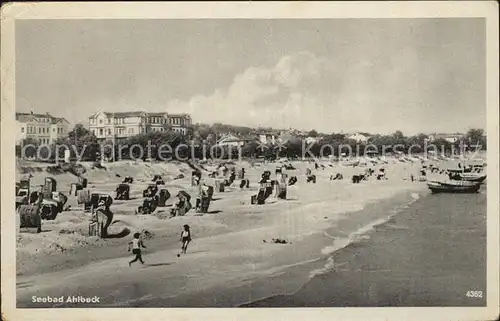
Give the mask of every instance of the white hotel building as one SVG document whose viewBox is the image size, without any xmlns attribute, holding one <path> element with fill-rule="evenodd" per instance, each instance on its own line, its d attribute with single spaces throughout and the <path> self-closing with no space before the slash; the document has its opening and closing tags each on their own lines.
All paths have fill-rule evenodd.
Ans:
<svg viewBox="0 0 500 321">
<path fill-rule="evenodd" d="M 48 113 L 44 114 L 39 114 L 33 112 L 29 113 L 16 113 L 16 128 L 15 139 L 16 145 L 20 145 L 21 141 L 25 139 L 31 139 L 36 140 L 41 144 L 52 144 L 59 138 L 67 136 L 69 123 L 66 119 L 52 116 Z"/>
<path fill-rule="evenodd" d="M 89 117 L 89 129 L 98 139 L 117 138 L 127 138 L 135 135 L 158 131 L 159 132 L 164 131 L 168 128 L 181 134 L 186 135 L 189 127 L 193 122 L 189 114 L 176 114 L 160 113 L 156 112 L 152 113 L 148 113 L 143 111 L 123 112 L 103 112 L 101 111 Z"/>
</svg>

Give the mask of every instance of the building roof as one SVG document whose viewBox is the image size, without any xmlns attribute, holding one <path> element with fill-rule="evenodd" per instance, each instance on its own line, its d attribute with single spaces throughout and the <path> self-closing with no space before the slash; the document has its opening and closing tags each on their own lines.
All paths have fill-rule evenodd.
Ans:
<svg viewBox="0 0 500 321">
<path fill-rule="evenodd" d="M 278 134 L 277 132 L 267 131 L 253 131 L 255 132 L 251 132 L 254 133 L 255 135 L 264 136 L 262 135 L 269 136 L 277 136 Z"/>
<path fill-rule="evenodd" d="M 167 115 L 167 113 L 163 112 L 151 112 L 146 114 L 148 115 L 146 116 L 155 117 L 166 117 Z"/>
<path fill-rule="evenodd" d="M 18 112 L 17 114 L 16 112 L 16 120 L 20 122 L 27 122 L 34 121 L 38 122 L 37 118 L 47 118 L 51 119 L 51 124 L 55 124 L 59 122 L 64 122 L 69 123 L 65 118 L 59 117 L 55 117 L 51 115 L 48 113 L 44 114 L 32 113 L 22 113 Z"/>
<path fill-rule="evenodd" d="M 108 117 L 120 118 L 133 117 L 138 117 L 142 116 L 151 117 L 170 117 L 189 118 L 190 120 L 191 116 L 190 115 L 185 113 L 181 114 L 170 114 L 166 112 L 155 112 L 135 111 L 131 111 L 127 112 L 102 112 L 104 114 Z M 97 115 L 101 113 L 101 112 L 98 112 L 88 118 L 93 118 L 97 117 Z"/>
<path fill-rule="evenodd" d="M 56 123 L 59 122 L 65 122 L 69 124 L 69 123 L 65 118 L 61 117 L 54 117 Z"/>
<path fill-rule="evenodd" d="M 20 122 L 26 122 L 33 121 L 37 121 L 34 115 L 27 113 L 16 113 L 16 120 Z"/>
<path fill-rule="evenodd" d="M 460 138 L 466 135 L 459 133 L 448 133 L 450 134 L 444 133 L 435 133 L 437 134 L 432 134 L 429 136 L 433 136 L 434 139 L 438 139 L 443 138 L 443 139 L 450 138 Z"/>
<path fill-rule="evenodd" d="M 243 141 L 243 139 L 235 135 L 231 134 L 228 134 L 226 135 L 220 139 L 219 139 L 217 143 L 224 142 L 238 142 Z"/>
<path fill-rule="evenodd" d="M 129 117 L 138 117 L 146 114 L 145 112 L 141 111 L 133 111 L 129 112 L 104 112 L 104 114 L 108 117 L 122 118 Z"/>
<path fill-rule="evenodd" d="M 240 142 L 246 143 L 248 142 L 257 141 L 257 138 L 253 136 L 249 136 L 241 137 L 231 134 L 229 134 L 225 136 L 217 141 L 217 144 L 223 143 Z"/>
<path fill-rule="evenodd" d="M 245 141 L 256 141 L 259 139 L 255 136 L 251 135 L 245 135 L 247 136 L 243 136 L 241 139 Z"/>
<path fill-rule="evenodd" d="M 178 114 L 173 114 L 167 113 L 168 117 L 172 117 L 185 118 L 191 118 L 191 116 L 190 115 L 186 113 Z"/>
</svg>

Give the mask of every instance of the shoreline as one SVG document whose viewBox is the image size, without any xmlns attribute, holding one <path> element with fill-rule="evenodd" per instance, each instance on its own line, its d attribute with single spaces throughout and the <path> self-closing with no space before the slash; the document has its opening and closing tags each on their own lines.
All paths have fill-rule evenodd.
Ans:
<svg viewBox="0 0 500 321">
<path fill-rule="evenodd" d="M 178 307 L 190 307 L 195 305 L 199 307 L 244 307 L 248 304 L 269 298 L 269 293 L 280 295 L 292 294 L 298 291 L 312 279 L 311 272 L 315 270 L 322 270 L 329 262 L 329 258 L 356 244 L 357 240 L 342 245 L 331 252 L 325 253 L 321 251 L 326 247 L 331 247 L 332 241 L 330 236 L 326 235 L 329 226 L 325 231 L 319 232 L 306 238 L 298 247 L 297 252 L 311 253 L 310 257 L 305 257 L 299 262 L 273 268 L 266 273 L 254 276 L 249 275 L 239 280 L 226 284 L 221 285 L 202 291 L 159 300 L 150 300 L 135 304 L 139 307 L 155 307 L 159 306 Z M 366 214 L 376 209 L 381 211 L 403 207 L 413 200 L 413 192 L 405 191 L 391 198 L 368 204 L 362 210 L 351 213 L 366 217 Z M 376 227 L 390 220 L 387 214 L 383 219 L 365 225 L 353 232 L 362 236 L 372 233 Z M 289 255 L 294 251 L 288 251 Z M 212 300 L 214 296 L 218 300 Z M 281 255 L 287 256 L 286 252 Z"/>
<path fill-rule="evenodd" d="M 437 198 L 430 195 L 417 201 L 414 206 L 387 221 L 377 225 L 366 237 L 345 247 L 334 253 L 331 258 L 332 265 L 329 270 L 315 276 L 311 280 L 296 291 L 262 298 L 241 304 L 237 307 L 365 307 L 398 306 L 402 307 L 459 306 L 481 307 L 486 305 L 486 267 L 480 264 L 485 262 L 486 197 L 485 193 L 470 202 L 463 214 L 472 209 L 472 214 L 477 206 L 481 206 L 483 210 L 472 217 L 460 217 L 451 211 L 444 213 L 426 213 L 418 209 L 422 204 L 436 202 Z M 444 232 L 441 228 L 442 224 L 449 225 L 449 217 L 456 219 L 450 231 Z M 479 298 L 471 298 L 466 295 L 470 290 L 480 290 L 483 295 Z M 437 254 L 427 250 L 429 248 L 439 249 Z M 477 246 L 469 246 L 474 240 Z"/>
</svg>

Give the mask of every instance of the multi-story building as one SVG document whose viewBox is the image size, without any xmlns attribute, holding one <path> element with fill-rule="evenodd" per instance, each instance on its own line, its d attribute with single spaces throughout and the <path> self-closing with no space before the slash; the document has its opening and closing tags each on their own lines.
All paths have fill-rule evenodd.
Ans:
<svg viewBox="0 0 500 321">
<path fill-rule="evenodd" d="M 98 139 L 114 138 L 125 138 L 145 132 L 145 127 L 142 125 L 146 123 L 147 115 L 143 112 L 119 112 L 113 113 L 103 112 L 99 112 L 89 117 L 89 129 Z"/>
<path fill-rule="evenodd" d="M 188 129 L 191 124 L 192 126 L 192 120 L 190 115 L 188 114 L 167 114 L 168 122 L 168 123 L 174 131 L 182 134 L 185 135 L 188 133 Z"/>
<path fill-rule="evenodd" d="M 278 139 L 278 135 L 276 133 L 268 131 L 261 131 L 253 133 L 258 137 L 259 142 L 262 144 L 274 144 L 276 143 Z"/>
<path fill-rule="evenodd" d="M 258 141 L 257 137 L 251 135 L 243 136 L 236 135 L 232 134 L 227 134 L 223 136 L 222 137 L 222 138 L 217 141 L 217 145 L 220 146 L 243 147 L 246 144 L 254 142 L 258 143 Z"/>
<path fill-rule="evenodd" d="M 433 133 L 428 136 L 428 141 L 433 142 L 440 139 L 443 139 L 450 143 L 454 143 L 458 141 L 464 137 L 465 135 L 461 133 Z"/>
<path fill-rule="evenodd" d="M 166 130 L 169 126 L 169 120 L 166 113 L 148 113 L 147 116 L 147 121 L 145 126 L 146 128 L 146 132 L 161 132 Z"/>
<path fill-rule="evenodd" d="M 183 134 L 187 134 L 188 128 L 192 123 L 190 116 L 186 114 L 176 115 L 165 113 L 147 113 L 143 111 L 123 112 L 103 112 L 101 111 L 89 117 L 89 129 L 98 139 L 125 138 L 140 134 L 165 131 L 171 128 L 173 131 Z"/>
<path fill-rule="evenodd" d="M 37 141 L 42 144 L 53 144 L 58 138 L 67 136 L 69 122 L 63 118 L 53 116 L 48 113 L 44 114 L 37 114 L 32 112 L 30 113 L 16 113 L 16 127 L 17 127 L 15 140 L 17 145 L 19 145 L 23 139 L 32 139 Z"/>
<path fill-rule="evenodd" d="M 353 133 L 355 134 L 348 135 L 347 138 L 354 141 L 358 143 L 366 143 L 369 139 L 370 138 L 368 135 L 361 133 Z"/>
</svg>

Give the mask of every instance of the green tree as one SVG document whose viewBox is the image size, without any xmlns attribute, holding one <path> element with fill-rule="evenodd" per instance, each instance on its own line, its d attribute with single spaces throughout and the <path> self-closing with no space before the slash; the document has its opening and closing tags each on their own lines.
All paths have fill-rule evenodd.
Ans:
<svg viewBox="0 0 500 321">
<path fill-rule="evenodd" d="M 439 138 L 432 142 L 432 144 L 428 144 L 427 151 L 433 150 L 437 152 L 438 155 L 444 154 L 448 154 L 451 152 L 452 146 L 453 144 L 445 139 L 441 138 Z"/>
<path fill-rule="evenodd" d="M 303 149 L 302 143 L 302 139 L 298 138 L 300 137 L 293 137 L 289 138 L 285 144 L 287 157 L 292 158 L 298 158 L 302 157 L 302 147 Z"/>
<path fill-rule="evenodd" d="M 26 138 L 21 141 L 19 155 L 20 156 L 24 158 L 32 158 L 37 156 L 37 151 L 40 145 L 38 139 Z"/>
<path fill-rule="evenodd" d="M 472 128 L 474 129 L 469 129 L 466 135 L 466 141 L 468 145 L 473 146 L 481 146 L 481 149 L 484 150 L 486 149 L 486 138 L 484 134 L 484 130 L 482 129 L 476 129 Z"/>
<path fill-rule="evenodd" d="M 312 130 L 308 132 L 308 137 L 318 137 L 318 132 L 316 130 L 312 129 Z"/>
<path fill-rule="evenodd" d="M 100 152 L 100 145 L 97 139 L 93 133 L 88 130 L 81 124 L 78 124 L 69 132 L 67 137 L 58 139 L 56 142 L 57 145 L 64 145 L 68 147 L 70 151 L 70 156 L 74 159 L 81 157 L 82 158 L 78 160 L 89 160 L 96 161 L 97 156 Z M 64 153 L 63 149 L 59 149 L 59 153 Z M 63 157 L 65 155 L 59 155 L 59 157 Z"/>
<path fill-rule="evenodd" d="M 162 124 L 162 127 L 164 132 L 168 132 L 172 130 L 172 125 L 166 122 Z M 192 126 L 191 127 L 192 129 Z"/>
<path fill-rule="evenodd" d="M 424 147 L 428 138 L 428 136 L 422 133 L 417 135 L 411 136 L 407 138 L 407 147 L 410 152 L 410 147 L 411 149 L 411 153 L 420 153 L 424 151 Z"/>
<path fill-rule="evenodd" d="M 406 146 L 407 145 L 407 141 L 405 136 L 404 135 L 401 131 L 397 130 L 392 135 L 392 145 L 394 146 L 398 145 L 402 145 Z"/>
<path fill-rule="evenodd" d="M 128 138 L 123 142 L 125 146 L 121 148 L 122 153 L 121 157 L 124 158 L 131 157 L 136 159 L 140 158 L 145 159 L 149 157 L 156 159 L 165 159 L 175 156 L 175 150 L 180 144 L 185 142 L 185 141 L 182 135 L 173 131 L 166 132 L 152 132 L 136 135 Z M 181 157 L 186 157 L 185 153 L 191 152 L 185 148 L 179 150 Z M 132 147 L 134 146 L 140 146 L 140 148 Z"/>
<path fill-rule="evenodd" d="M 247 157 L 255 157 L 257 154 L 257 150 L 259 146 L 259 143 L 256 141 L 251 141 L 243 145 L 242 150 L 242 156 Z"/>
</svg>

